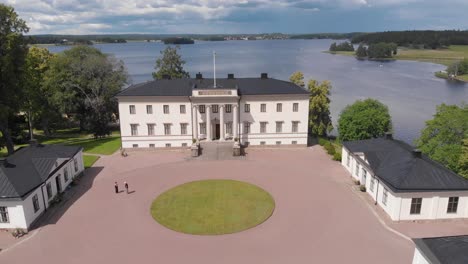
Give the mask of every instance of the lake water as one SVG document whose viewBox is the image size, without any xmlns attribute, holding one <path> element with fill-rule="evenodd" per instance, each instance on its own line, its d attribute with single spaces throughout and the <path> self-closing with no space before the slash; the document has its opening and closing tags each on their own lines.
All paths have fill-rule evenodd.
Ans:
<svg viewBox="0 0 468 264">
<path fill-rule="evenodd" d="M 256 41 L 197 42 L 193 45 L 181 45 L 181 54 L 187 63 L 185 68 L 193 77 L 197 71 L 208 77 L 213 77 L 212 51 L 217 53 L 216 65 L 218 77 L 226 77 L 228 73 L 234 73 L 236 77 L 250 77 L 259 76 L 263 72 L 268 73 L 270 77 L 287 80 L 294 71 L 302 71 L 307 79 L 330 80 L 333 86 L 331 93 L 331 112 L 335 125 L 340 112 L 345 106 L 359 99 L 372 98 L 378 99 L 389 107 L 392 117 L 395 137 L 410 143 L 419 136 L 420 130 L 425 126 L 425 121 L 432 118 L 438 104 L 460 104 L 468 101 L 468 84 L 450 82 L 435 77 L 434 72 L 445 69 L 445 66 L 429 63 L 402 61 L 379 62 L 375 61 L 361 61 L 351 57 L 323 53 L 333 41 L 329 40 L 265 40 Z M 122 44 L 99 44 L 94 46 L 123 60 L 128 70 L 132 84 L 152 80 L 151 73 L 154 69 L 155 61 L 165 45 L 161 43 L 134 42 Z M 60 46 L 49 46 L 51 52 L 59 52 L 70 47 Z"/>
</svg>

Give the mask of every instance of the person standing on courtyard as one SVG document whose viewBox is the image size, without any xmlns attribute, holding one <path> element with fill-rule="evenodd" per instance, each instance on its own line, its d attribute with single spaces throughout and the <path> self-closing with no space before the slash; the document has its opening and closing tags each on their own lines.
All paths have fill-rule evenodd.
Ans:
<svg viewBox="0 0 468 264">
<path fill-rule="evenodd" d="M 124 184 L 126 191 L 127 195 L 129 193 L 129 189 L 128 184 L 127 182 L 124 182 Z"/>
<path fill-rule="evenodd" d="M 119 189 L 118 184 L 119 183 L 115 182 L 115 193 L 119 193 Z"/>
</svg>

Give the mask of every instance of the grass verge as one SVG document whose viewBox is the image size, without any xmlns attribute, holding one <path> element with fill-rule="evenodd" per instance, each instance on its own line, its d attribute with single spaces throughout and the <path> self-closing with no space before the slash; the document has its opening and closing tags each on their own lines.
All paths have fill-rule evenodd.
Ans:
<svg viewBox="0 0 468 264">
<path fill-rule="evenodd" d="M 101 157 L 97 156 L 87 155 L 83 155 L 83 160 L 85 169 L 86 168 L 88 168 L 92 167 L 92 165 Z"/>
</svg>

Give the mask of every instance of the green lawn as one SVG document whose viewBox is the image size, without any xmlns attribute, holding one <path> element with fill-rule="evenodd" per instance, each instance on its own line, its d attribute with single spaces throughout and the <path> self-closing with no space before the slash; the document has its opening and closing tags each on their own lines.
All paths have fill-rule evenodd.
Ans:
<svg viewBox="0 0 468 264">
<path fill-rule="evenodd" d="M 99 158 L 99 156 L 85 155 L 83 155 L 84 167 L 87 168 L 91 167 Z"/>
<path fill-rule="evenodd" d="M 355 52 L 353 51 L 336 51 L 332 52 L 330 51 L 324 51 L 324 53 L 327 53 L 335 55 L 335 54 L 349 56 L 353 56 L 353 57 L 355 56 Z"/>
<path fill-rule="evenodd" d="M 259 187 L 243 182 L 231 180 L 203 180 L 180 185 L 162 194 L 155 199 L 151 207 L 151 213 L 154 219 L 162 225 L 173 230 L 184 233 L 202 235 L 216 235 L 234 233 L 254 227 L 262 223 L 272 215 L 275 205 L 274 201 L 271 195 Z"/>
<path fill-rule="evenodd" d="M 468 45 L 453 45 L 446 49 L 429 50 L 431 49 L 410 49 L 400 48 L 395 58 L 402 60 L 409 60 L 427 62 L 431 62 L 445 65 L 447 66 L 451 64 L 456 61 L 461 60 L 464 58 L 468 58 Z"/>
</svg>

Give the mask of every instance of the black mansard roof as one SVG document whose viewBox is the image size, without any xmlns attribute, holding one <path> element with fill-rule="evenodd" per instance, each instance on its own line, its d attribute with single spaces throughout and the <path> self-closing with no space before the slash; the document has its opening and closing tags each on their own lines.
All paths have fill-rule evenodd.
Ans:
<svg viewBox="0 0 468 264">
<path fill-rule="evenodd" d="M 343 144 L 345 148 L 354 153 L 363 153 L 373 173 L 390 187 L 394 192 L 425 191 L 457 191 L 468 190 L 468 181 L 461 176 L 453 172 L 442 165 L 432 160 L 423 154 L 414 150 L 411 146 L 399 140 L 379 138 L 365 140 L 344 142 Z"/>
<path fill-rule="evenodd" d="M 468 236 L 464 235 L 465 236 L 456 236 L 440 237 L 430 238 L 412 239 L 421 253 L 430 263 L 435 264 L 441 264 L 445 263 L 456 264 L 464 264 L 468 263 Z"/>
<path fill-rule="evenodd" d="M 304 89 L 290 82 L 269 78 L 231 78 L 233 79 L 224 78 L 216 79 L 217 88 L 213 88 L 214 80 L 212 79 L 169 79 L 155 80 L 133 85 L 122 91 L 116 96 L 192 96 L 192 89 L 237 89 L 240 96 L 241 95 L 261 95 L 294 94 L 301 94 L 306 95 L 310 93 Z"/>
<path fill-rule="evenodd" d="M 5 198 L 20 198 L 32 191 L 48 179 L 58 159 L 67 159 L 67 161 L 75 156 L 83 148 L 78 146 L 46 145 L 39 144 L 33 145 L 19 149 L 13 154 L 0 162 L 0 199 Z M 58 164 L 59 168 L 63 162 Z"/>
</svg>

